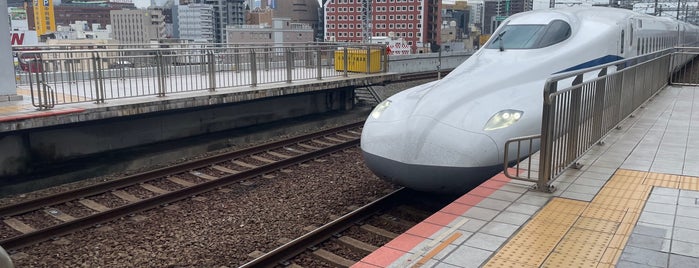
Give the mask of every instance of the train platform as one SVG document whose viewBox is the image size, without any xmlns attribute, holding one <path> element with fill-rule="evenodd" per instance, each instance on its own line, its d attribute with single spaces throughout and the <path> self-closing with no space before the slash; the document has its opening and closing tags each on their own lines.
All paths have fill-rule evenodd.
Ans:
<svg viewBox="0 0 699 268">
<path fill-rule="evenodd" d="M 322 80 L 311 79 L 303 80 L 296 80 L 290 83 L 282 82 L 265 83 L 254 86 L 242 86 L 223 88 L 219 88 L 214 91 L 203 90 L 175 93 L 171 93 L 166 96 L 143 96 L 108 100 L 104 103 L 96 103 L 88 101 L 63 104 L 58 104 L 52 109 L 38 109 L 32 105 L 32 94 L 27 86 L 18 86 L 17 95 L 22 96 L 21 100 L 8 101 L 0 102 L 0 132 L 21 130 L 107 119 L 126 116 L 134 116 L 150 113 L 166 112 L 172 110 L 188 109 L 227 104 L 248 102 L 266 98 L 288 95 L 301 94 L 347 87 L 359 87 L 369 84 L 379 84 L 400 79 L 400 73 L 384 73 L 368 74 L 350 73 L 347 77 L 341 76 L 327 77 Z"/>
<path fill-rule="evenodd" d="M 352 267 L 699 267 L 699 141 L 699 109 L 699 92 L 696 87 L 681 87 L 669 86 L 623 122 L 604 139 L 604 144 L 593 147 L 579 161 L 581 169 L 568 169 L 552 183 L 557 188 L 552 194 L 530 190 L 533 183 L 508 179 L 502 173 L 490 179 L 363 259 Z"/>
</svg>

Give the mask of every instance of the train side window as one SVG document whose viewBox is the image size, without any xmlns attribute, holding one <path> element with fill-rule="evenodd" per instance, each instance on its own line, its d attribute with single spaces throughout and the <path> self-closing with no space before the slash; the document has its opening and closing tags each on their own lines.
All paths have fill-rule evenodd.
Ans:
<svg viewBox="0 0 699 268">
<path fill-rule="evenodd" d="M 561 42 L 569 38 L 571 34 L 571 30 L 570 26 L 567 22 L 560 20 L 555 20 L 546 25 L 536 24 L 505 25 L 497 32 L 493 34 L 492 38 L 486 48 L 491 49 L 535 49 L 550 46 Z"/>
<path fill-rule="evenodd" d="M 640 55 L 641 51 L 640 48 L 641 50 L 641 41 L 639 37 L 637 41 L 636 51 L 636 55 Z"/>
<path fill-rule="evenodd" d="M 630 23 L 629 26 L 629 46 L 633 46 L 633 36 L 634 38 L 633 34 L 634 30 L 633 32 L 633 23 Z"/>
<path fill-rule="evenodd" d="M 537 47 L 541 48 L 542 47 L 546 47 L 563 41 L 570 37 L 571 33 L 571 29 L 569 24 L 564 21 L 560 20 L 555 20 L 550 22 L 546 30 L 538 44 Z"/>
<path fill-rule="evenodd" d="M 621 37 L 620 42 L 621 46 L 620 47 L 620 54 L 623 54 L 624 52 L 624 42 L 625 44 L 624 40 L 625 42 L 624 35 L 624 30 L 621 30 Z"/>
</svg>

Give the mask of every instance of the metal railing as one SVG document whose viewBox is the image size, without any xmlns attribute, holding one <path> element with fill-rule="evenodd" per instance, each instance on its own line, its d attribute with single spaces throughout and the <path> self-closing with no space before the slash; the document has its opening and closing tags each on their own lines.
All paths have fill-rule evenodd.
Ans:
<svg viewBox="0 0 699 268">
<path fill-rule="evenodd" d="M 650 54 L 577 71 L 552 76 L 545 82 L 541 134 L 512 139 L 507 142 L 505 148 L 505 175 L 514 179 L 536 182 L 536 188 L 542 191 L 552 191 L 551 182 L 569 167 L 581 167 L 577 160 L 596 144 L 600 144 L 605 135 L 649 99 L 666 86 L 672 73 L 678 70 L 686 70 L 693 67 L 682 67 L 689 63 L 693 63 L 693 59 L 699 50 L 687 51 L 680 49 L 670 49 Z M 515 155 L 513 150 L 516 146 L 518 159 L 508 159 L 508 155 Z M 537 151 L 540 158 L 528 157 Z M 507 168 L 511 163 L 515 163 L 513 170 Z"/>
<path fill-rule="evenodd" d="M 165 48 L 145 48 L 70 50 L 46 50 L 16 51 L 20 64 L 17 70 L 18 86 L 30 87 L 33 105 L 40 109 L 51 109 L 55 105 L 82 102 L 104 103 L 106 100 L 144 96 L 165 96 L 175 93 L 197 91 L 215 91 L 219 89 L 275 83 L 289 83 L 302 80 L 321 80 L 326 78 L 348 76 L 354 69 L 354 73 L 385 72 L 387 58 L 384 45 L 344 44 L 307 44 L 288 46 L 248 46 Z M 366 68 L 355 68 L 363 63 L 353 62 L 354 58 L 346 56 L 358 51 L 366 51 Z M 356 67 L 348 71 L 348 61 L 350 67 Z M 370 57 L 379 57 L 378 61 Z"/>
<path fill-rule="evenodd" d="M 699 56 L 699 48 L 695 47 L 684 47 L 682 48 L 678 48 L 673 59 L 676 62 L 687 62 L 686 67 L 684 68 L 679 68 L 675 71 L 671 77 L 670 82 L 671 84 L 676 85 L 699 86 L 699 59 L 696 57 Z"/>
</svg>

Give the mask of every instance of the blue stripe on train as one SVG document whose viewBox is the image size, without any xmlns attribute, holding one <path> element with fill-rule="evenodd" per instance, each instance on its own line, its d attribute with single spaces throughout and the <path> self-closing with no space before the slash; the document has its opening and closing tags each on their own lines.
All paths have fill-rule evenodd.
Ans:
<svg viewBox="0 0 699 268">
<path fill-rule="evenodd" d="M 556 74 L 561 73 L 578 70 L 592 67 L 612 62 L 623 59 L 622 57 L 615 55 L 607 55 L 602 57 L 585 62 L 569 68 L 558 72 L 554 74 Z"/>
</svg>

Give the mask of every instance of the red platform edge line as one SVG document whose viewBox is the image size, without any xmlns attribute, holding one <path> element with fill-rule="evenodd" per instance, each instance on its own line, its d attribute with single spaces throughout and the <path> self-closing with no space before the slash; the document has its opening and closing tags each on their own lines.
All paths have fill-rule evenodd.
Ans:
<svg viewBox="0 0 699 268">
<path fill-rule="evenodd" d="M 353 268 L 374 267 L 387 267 L 422 242 L 442 229 L 446 227 L 458 217 L 512 180 L 508 178 L 501 172 L 467 193 L 420 223 L 364 258 L 353 266 Z"/>
<path fill-rule="evenodd" d="M 78 108 L 66 108 L 64 109 L 54 110 L 42 111 L 16 115 L 4 116 L 0 116 L 0 122 L 6 122 L 24 120 L 28 119 L 45 117 L 68 114 L 84 112 L 86 109 Z"/>
</svg>

